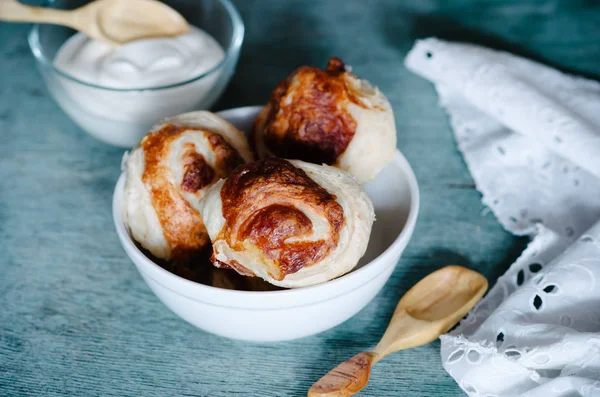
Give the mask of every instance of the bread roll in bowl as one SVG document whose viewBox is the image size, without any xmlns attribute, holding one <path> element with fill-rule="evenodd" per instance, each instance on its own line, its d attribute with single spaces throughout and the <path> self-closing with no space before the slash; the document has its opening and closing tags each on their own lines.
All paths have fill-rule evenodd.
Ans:
<svg viewBox="0 0 600 397">
<path fill-rule="evenodd" d="M 259 277 L 277 286 L 291 288 L 307 286 L 322 283 L 342 275 L 353 269 L 366 250 L 374 218 L 373 206 L 367 194 L 351 175 L 337 168 L 294 160 L 287 160 L 272 157 L 234 169 L 228 179 L 219 181 L 208 190 L 200 202 L 199 208 L 212 242 L 213 250 L 213 263 L 218 267 L 224 266 L 233 268 L 241 274 Z"/>
<path fill-rule="evenodd" d="M 237 165 L 253 160 L 244 134 L 228 122 L 210 112 L 198 111 L 169 118 L 154 126 L 141 143 L 126 156 L 124 163 L 126 178 L 124 201 L 124 218 L 133 238 L 156 257 L 179 262 L 187 262 L 197 257 L 210 243 L 207 232 L 198 209 L 198 203 L 209 187 L 221 178 L 226 178 Z"/>
<path fill-rule="evenodd" d="M 269 101 L 254 122 L 250 142 L 255 153 L 260 159 L 272 155 L 284 158 L 298 159 L 318 164 L 333 165 L 351 173 L 362 184 L 373 179 L 394 158 L 396 147 L 396 131 L 393 111 L 387 98 L 376 88 L 349 72 L 342 61 L 334 57 L 329 62 L 325 70 L 308 66 L 300 67 L 278 85 L 272 93 Z"/>
</svg>

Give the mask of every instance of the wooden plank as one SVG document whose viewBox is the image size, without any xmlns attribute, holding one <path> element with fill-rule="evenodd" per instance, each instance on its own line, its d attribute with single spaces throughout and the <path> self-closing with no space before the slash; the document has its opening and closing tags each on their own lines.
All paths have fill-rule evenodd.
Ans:
<svg viewBox="0 0 600 397">
<path fill-rule="evenodd" d="M 120 247 L 111 219 L 111 193 L 117 179 L 122 151 L 99 143 L 76 127 L 47 94 L 26 44 L 26 25 L 0 24 L 0 249 L 0 395 L 139 396 L 302 396 L 311 384 L 334 365 L 371 346 L 379 339 L 400 295 L 422 276 L 444 264 L 455 263 L 478 269 L 494 281 L 518 255 L 527 242 L 507 234 L 490 214 L 483 216 L 480 197 L 455 146 L 449 127 L 431 85 L 403 69 L 402 60 L 415 38 L 433 35 L 482 43 L 513 50 L 592 77 L 600 75 L 599 8 L 586 1 L 552 2 L 507 0 L 492 2 L 455 0 L 446 2 L 381 0 L 376 2 L 299 0 L 274 1 L 238 0 L 237 4 L 246 23 L 246 39 L 237 72 L 217 109 L 265 102 L 272 87 L 297 66 L 308 63 L 323 66 L 330 55 L 341 56 L 359 74 L 380 87 L 393 103 L 398 127 L 398 145 L 414 167 L 422 192 L 421 212 L 416 232 L 389 283 L 367 308 L 343 325 L 317 336 L 286 343 L 258 344 L 228 340 L 199 331 L 176 317 L 154 297 Z M 442 368 L 437 343 L 389 356 L 375 368 L 364 396 L 459 396 L 464 394 Z"/>
</svg>

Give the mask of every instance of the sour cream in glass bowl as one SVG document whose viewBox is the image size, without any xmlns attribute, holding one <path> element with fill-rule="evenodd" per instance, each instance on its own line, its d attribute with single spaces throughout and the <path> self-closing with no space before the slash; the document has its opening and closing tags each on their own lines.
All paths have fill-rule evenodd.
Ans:
<svg viewBox="0 0 600 397">
<path fill-rule="evenodd" d="M 206 109 L 213 105 L 225 88 L 235 69 L 244 35 L 244 26 L 238 12 L 229 0 L 210 0 L 198 2 L 177 2 L 166 0 L 167 4 L 181 13 L 191 25 L 190 33 L 172 38 L 149 39 L 136 41 L 115 48 L 88 38 L 65 27 L 54 25 L 34 25 L 29 35 L 28 41 L 48 89 L 61 108 L 86 132 L 109 144 L 126 148 L 136 145 L 152 125 L 165 117 L 193 110 Z M 46 5 L 51 8 L 73 9 L 85 4 L 85 0 L 52 0 Z"/>
</svg>

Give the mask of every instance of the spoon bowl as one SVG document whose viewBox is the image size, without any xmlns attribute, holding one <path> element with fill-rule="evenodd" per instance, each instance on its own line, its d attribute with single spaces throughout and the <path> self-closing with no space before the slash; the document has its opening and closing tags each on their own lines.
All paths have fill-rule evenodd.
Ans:
<svg viewBox="0 0 600 397">
<path fill-rule="evenodd" d="M 145 38 L 178 36 L 177 35 L 189 32 L 189 26 L 185 19 L 176 11 L 164 4 L 156 0 L 97 0 L 71 11 L 28 6 L 20 3 L 16 0 L 1 0 L 0 5 L 0 20 L 15 22 L 30 22 L 47 23 L 67 26 L 77 30 L 92 38 L 103 41 L 112 45 L 118 45 Z"/>
<path fill-rule="evenodd" d="M 163 3 L 155 0 L 99 0 L 85 6 L 78 11 L 82 13 L 89 13 L 97 16 L 97 21 L 102 40 L 120 44 L 145 38 L 160 37 L 172 37 L 189 32 L 189 26 L 185 19 L 177 12 Z"/>
<path fill-rule="evenodd" d="M 459 266 L 449 266 L 430 274 L 421 280 L 406 293 L 399 302 L 399 307 L 403 308 L 412 317 L 419 320 L 432 322 L 441 321 L 448 322 L 460 314 L 468 312 L 473 305 L 473 300 L 479 300 L 481 291 L 485 292 L 487 285 L 487 281 L 482 275 Z M 455 321 L 460 320 L 461 316 Z"/>
</svg>

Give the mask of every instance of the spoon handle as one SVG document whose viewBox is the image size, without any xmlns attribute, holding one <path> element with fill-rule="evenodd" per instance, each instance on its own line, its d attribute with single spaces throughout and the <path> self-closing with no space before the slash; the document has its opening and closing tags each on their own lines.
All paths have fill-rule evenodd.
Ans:
<svg viewBox="0 0 600 397">
<path fill-rule="evenodd" d="M 342 363 L 324 376 L 309 389 L 307 397 L 349 397 L 363 389 L 367 384 L 372 366 L 388 354 L 396 351 L 424 345 L 434 340 L 447 331 L 465 315 L 483 295 L 487 289 L 487 280 L 478 273 L 459 266 L 446 266 L 421 280 L 406 293 L 399 302 L 383 337 L 371 352 L 363 352 Z"/>
<path fill-rule="evenodd" d="M 72 27 L 73 19 L 71 11 L 59 10 L 42 7 L 36 7 L 25 5 L 15 0 L 0 0 L 0 20 L 11 22 L 30 22 L 47 23 L 70 26 Z"/>
<path fill-rule="evenodd" d="M 397 351 L 424 345 L 436 339 L 444 331 L 437 322 L 433 322 L 417 319 L 411 316 L 404 308 L 399 305 L 396 309 L 392 318 L 383 336 L 372 352 L 374 354 L 373 365 L 389 354 Z"/>
</svg>

